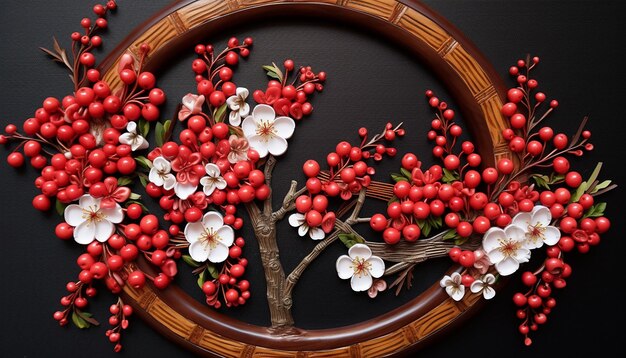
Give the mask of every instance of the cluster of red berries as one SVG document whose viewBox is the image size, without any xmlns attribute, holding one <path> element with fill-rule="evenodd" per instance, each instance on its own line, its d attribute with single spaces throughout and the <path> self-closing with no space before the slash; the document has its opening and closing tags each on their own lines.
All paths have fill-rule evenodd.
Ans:
<svg viewBox="0 0 626 358">
<path fill-rule="evenodd" d="M 206 297 L 205 301 L 210 306 L 219 309 L 222 304 L 219 298 L 221 297 L 227 307 L 239 306 L 245 304 L 251 295 L 249 280 L 241 279 L 245 273 L 248 263 L 247 259 L 241 258 L 242 248 L 245 243 L 242 237 L 235 239 L 235 244 L 229 249 L 229 258 L 222 267 L 221 271 L 217 277 L 203 283 L 201 288 Z"/>
<path fill-rule="evenodd" d="M 260 104 L 266 104 L 272 106 L 278 116 L 289 116 L 297 120 L 299 120 L 311 114 L 313 110 L 313 106 L 308 101 L 310 96 L 316 92 L 320 92 L 324 89 L 322 84 L 326 78 L 326 72 L 313 73 L 311 66 L 300 67 L 299 72 L 299 77 L 290 84 L 287 81 L 290 72 L 294 71 L 295 65 L 293 60 L 288 59 L 283 62 L 284 69 L 284 73 L 275 66 L 264 66 L 278 80 L 269 80 L 266 91 L 258 90 L 254 91 L 253 96 L 254 100 Z M 299 79 L 299 83 L 295 82 Z"/>
<path fill-rule="evenodd" d="M 115 352 L 118 352 L 123 348 L 120 342 L 121 338 L 121 331 L 127 329 L 129 325 L 128 317 L 132 315 L 133 311 L 131 306 L 124 304 L 121 299 L 118 299 L 118 302 L 114 304 L 109 307 L 109 311 L 111 315 L 108 320 L 109 324 L 112 328 L 107 330 L 105 333 L 111 343 L 115 344 L 114 349 Z"/>
</svg>

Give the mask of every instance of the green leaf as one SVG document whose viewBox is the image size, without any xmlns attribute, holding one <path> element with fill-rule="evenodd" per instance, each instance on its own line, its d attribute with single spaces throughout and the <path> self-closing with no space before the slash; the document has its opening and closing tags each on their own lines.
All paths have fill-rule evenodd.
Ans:
<svg viewBox="0 0 626 358">
<path fill-rule="evenodd" d="M 61 201 L 57 199 L 55 204 L 55 208 L 57 212 L 60 216 L 64 216 L 64 212 L 66 207 L 67 207 L 67 204 L 62 203 Z"/>
<path fill-rule="evenodd" d="M 565 177 L 565 175 L 552 173 L 548 181 L 548 184 L 556 184 L 563 181 Z"/>
<path fill-rule="evenodd" d="M 460 180 L 460 175 L 455 171 L 451 171 L 447 169 L 444 168 L 443 171 L 443 175 L 442 179 L 445 183 L 449 183 L 454 182 Z"/>
<path fill-rule="evenodd" d="M 131 193 L 129 199 L 132 200 L 137 200 L 141 199 L 141 195 L 140 195 L 136 193 Z"/>
<path fill-rule="evenodd" d="M 360 237 L 356 236 L 357 235 L 350 233 L 352 234 L 339 234 L 338 237 L 347 248 L 351 248 L 353 246 L 358 243 L 362 243 L 366 242 Z"/>
<path fill-rule="evenodd" d="M 456 239 L 460 238 L 460 237 L 456 231 L 455 229 L 449 229 L 444 235 L 442 239 L 445 240 L 449 240 Z"/>
<path fill-rule="evenodd" d="M 280 81 L 282 81 L 282 80 L 275 72 L 271 71 L 267 71 L 266 74 L 268 76 L 272 78 L 276 79 Z"/>
<path fill-rule="evenodd" d="M 192 267 L 196 268 L 200 266 L 200 263 L 199 263 L 192 259 L 190 255 L 182 255 L 182 258 L 185 263 Z"/>
<path fill-rule="evenodd" d="M 589 218 L 604 216 L 604 212 L 607 204 L 605 202 L 601 202 L 594 205 L 590 208 L 586 212 L 583 217 L 591 217 Z"/>
<path fill-rule="evenodd" d="M 148 134 L 150 129 L 150 125 L 149 122 L 142 118 L 138 121 L 138 127 L 142 136 L 145 138 L 146 138 Z"/>
<path fill-rule="evenodd" d="M 588 185 L 592 185 L 597 178 L 599 174 L 603 164 L 602 162 L 599 162 L 596 166 L 594 170 L 591 175 L 587 181 L 587 188 L 586 186 L 585 190 L 590 186 Z"/>
<path fill-rule="evenodd" d="M 411 172 L 404 168 L 402 168 L 400 169 L 402 174 L 406 179 L 407 181 L 411 182 L 412 180 L 412 176 Z"/>
<path fill-rule="evenodd" d="M 145 157 L 143 156 L 138 156 L 136 157 L 135 158 L 136 162 L 141 166 L 147 169 L 151 169 L 152 167 L 153 166 L 151 161 Z"/>
<path fill-rule="evenodd" d="M 205 274 L 206 270 L 202 270 L 204 271 L 200 272 L 197 281 L 197 283 L 200 288 L 202 288 L 205 281 Z"/>
<path fill-rule="evenodd" d="M 407 181 L 407 178 L 405 177 L 401 174 L 395 173 L 391 173 L 390 175 L 393 181 L 394 180 L 396 182 Z"/>
<path fill-rule="evenodd" d="M 469 238 L 470 237 L 464 237 L 466 238 L 460 237 L 456 239 L 455 239 L 454 243 L 459 246 L 464 244 L 465 243 L 466 243 Z"/>
<path fill-rule="evenodd" d="M 78 314 L 76 312 L 72 312 L 71 319 L 73 323 L 77 328 L 81 329 L 85 329 L 90 327 L 90 324 L 86 321 Z"/>
<path fill-rule="evenodd" d="M 531 176 L 531 178 L 535 183 L 538 187 L 547 189 L 549 190 L 550 188 L 548 184 L 550 180 L 549 176 L 544 175 L 536 174 Z"/>
<path fill-rule="evenodd" d="M 216 267 L 216 266 L 210 263 L 207 263 L 207 270 L 209 274 L 210 274 L 212 278 L 217 279 L 219 276 L 219 272 Z"/>
<path fill-rule="evenodd" d="M 129 177 L 125 177 L 125 176 L 123 177 L 119 177 L 118 180 L 118 186 L 127 186 L 133 183 L 133 179 Z"/>
<path fill-rule="evenodd" d="M 163 124 L 160 122 L 158 122 L 155 127 L 155 142 L 158 147 L 162 147 L 165 133 L 165 129 Z"/>
<path fill-rule="evenodd" d="M 610 180 L 606 180 L 596 185 L 594 189 L 591 192 L 591 194 L 598 192 L 598 191 L 606 188 L 613 182 Z"/>
<path fill-rule="evenodd" d="M 580 198 L 586 191 L 588 187 L 588 186 L 587 182 L 582 182 L 581 184 L 571 196 L 570 201 L 570 203 L 578 202 L 578 201 Z"/>
<path fill-rule="evenodd" d="M 435 217 L 431 215 L 427 218 L 428 222 L 432 227 L 436 229 L 441 228 L 443 222 L 441 217 Z"/>
<path fill-rule="evenodd" d="M 147 187 L 149 181 L 147 176 L 143 173 L 139 172 L 138 175 L 140 182 L 144 188 Z"/>
<path fill-rule="evenodd" d="M 223 103 L 219 108 L 215 109 L 213 114 L 213 118 L 216 123 L 219 122 L 223 122 L 225 118 L 226 111 L 228 107 L 226 103 Z"/>
<path fill-rule="evenodd" d="M 91 317 L 93 316 L 91 313 L 87 312 L 80 311 L 76 310 L 75 313 L 76 313 L 84 320 L 88 323 L 92 325 L 99 326 L 100 323 L 95 319 Z"/>
<path fill-rule="evenodd" d="M 266 72 L 266 73 L 269 77 L 274 78 L 282 82 L 284 77 L 282 72 L 275 63 L 272 63 L 272 65 L 263 65 L 262 67 Z"/>
<path fill-rule="evenodd" d="M 432 228 L 428 220 L 417 220 L 417 225 L 420 227 L 422 235 L 427 238 L 430 233 Z"/>
</svg>

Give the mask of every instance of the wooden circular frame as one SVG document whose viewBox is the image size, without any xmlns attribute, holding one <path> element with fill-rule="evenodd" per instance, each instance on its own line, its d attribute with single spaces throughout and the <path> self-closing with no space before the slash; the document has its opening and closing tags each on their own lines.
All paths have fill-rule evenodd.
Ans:
<svg viewBox="0 0 626 358">
<path fill-rule="evenodd" d="M 152 49 L 145 68 L 155 70 L 164 65 L 177 53 L 191 49 L 196 42 L 206 38 L 214 31 L 260 18 L 298 15 L 351 24 L 371 30 L 401 45 L 425 63 L 443 82 L 457 102 L 486 165 L 491 165 L 500 157 L 509 156 L 508 148 L 500 133 L 508 125 L 500 113 L 504 90 L 499 76 L 468 40 L 448 22 L 418 2 L 410 0 L 320 0 L 316 1 L 282 0 L 182 0 L 176 2 L 133 31 L 102 64 L 105 79 L 114 89 L 122 86 L 115 70 L 117 62 L 123 53 L 129 53 L 137 57 L 140 44 L 149 43 Z M 192 298 L 175 285 L 161 292 L 149 284 L 138 290 L 126 285 L 123 290 L 124 300 L 133 305 L 140 316 L 165 336 L 198 354 L 225 357 L 275 357 L 386 356 L 415 350 L 433 337 L 465 318 L 478 307 L 480 295 L 470 294 L 456 303 L 436 283 L 413 300 L 379 317 L 357 324 L 333 329 L 301 330 L 291 335 L 274 335 L 266 328 L 244 323 L 214 311 Z"/>
</svg>

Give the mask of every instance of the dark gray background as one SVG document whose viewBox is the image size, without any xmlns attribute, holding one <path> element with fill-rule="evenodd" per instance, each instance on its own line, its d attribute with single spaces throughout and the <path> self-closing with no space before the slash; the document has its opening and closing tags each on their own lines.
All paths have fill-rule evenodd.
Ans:
<svg viewBox="0 0 626 358">
<path fill-rule="evenodd" d="M 589 115 L 596 150 L 583 161 L 574 163 L 581 172 L 588 175 L 595 161 L 605 161 L 603 176 L 625 184 L 620 158 L 624 127 L 622 105 L 624 78 L 622 60 L 618 55 L 623 43 L 618 2 L 524 1 L 425 1 L 469 37 L 503 76 L 514 61 L 529 52 L 542 58 L 538 79 L 544 91 L 562 103 L 551 125 L 571 132 L 582 116 Z M 411 55 L 364 31 L 297 18 L 275 22 L 261 21 L 211 35 L 207 40 L 222 44 L 231 34 L 253 36 L 257 42 L 250 59 L 235 72 L 236 82 L 252 89 L 260 87 L 264 80 L 258 65 L 292 56 L 298 64 L 309 64 L 330 74 L 326 91 L 314 99 L 315 111 L 310 120 L 303 121 L 276 175 L 279 195 L 290 178 L 301 179 L 298 168 L 306 157 L 321 159 L 339 139 L 356 139 L 354 133 L 361 124 L 380 125 L 386 120 L 407 122 L 408 135 L 399 145 L 400 152 L 411 149 L 429 161 L 428 147 L 422 138 L 430 117 L 421 93 L 427 88 L 444 89 Z M 114 298 L 102 290 L 89 308 L 105 325 L 87 331 L 59 328 L 51 316 L 57 308 L 65 283 L 78 272 L 73 260 L 82 251 L 75 245 L 54 239 L 53 231 L 59 217 L 36 212 L 29 204 L 36 191 L 32 183 L 37 174 L 31 168 L 15 171 L 0 159 L 0 224 L 3 229 L 1 259 L 2 354 L 7 357 L 74 356 L 115 356 L 105 337 L 106 309 Z M 556 295 L 558 304 L 546 325 L 533 335 L 534 346 L 524 348 L 510 298 L 522 286 L 515 278 L 472 319 L 421 352 L 426 355 L 443 357 L 463 354 L 512 357 L 602 353 L 620 349 L 621 331 L 609 327 L 624 320 L 623 304 L 614 289 L 623 284 L 620 261 L 624 254 L 623 227 L 618 207 L 625 197 L 621 188 L 607 196 L 613 227 L 599 246 L 586 255 L 573 254 L 566 256 L 575 271 L 566 288 Z M 49 61 L 36 48 L 51 46 L 50 36 L 56 35 L 63 44 L 83 16 L 90 15 L 92 2 L 28 0 L 3 4 L 0 14 L 0 124 L 19 123 L 30 116 L 46 96 L 62 96 L 72 90 L 62 69 Z M 329 266 L 344 249 L 337 245 L 306 273 L 296 291 L 296 320 L 308 328 L 339 326 L 372 317 L 393 307 L 395 300 L 389 295 L 376 301 L 352 294 L 345 283 L 337 280 Z M 170 2 L 162 1 L 119 1 L 120 10 L 109 18 L 110 27 L 100 59 L 136 26 Z M 135 318 L 123 336 L 123 356 L 149 355 L 156 357 L 188 355 Z M 180 96 L 193 89 L 193 78 L 189 69 L 192 54 L 183 54 L 159 75 L 159 83 L 168 90 L 167 116 Z M 237 318 L 260 324 L 266 321 L 262 282 L 253 284 L 253 300 L 247 306 L 232 312 Z M 440 260 L 418 269 L 415 293 L 401 295 L 400 301 L 405 301 L 437 279 L 448 263 Z M 311 242 L 294 238 L 291 231 L 288 239 L 281 239 L 281 249 L 294 254 L 283 258 L 289 270 L 311 247 Z M 257 262 L 253 240 L 248 240 L 245 253 L 253 265 Z M 179 282 L 183 287 L 194 289 L 189 276 L 181 275 Z M 380 168 L 381 173 L 398 166 L 397 159 Z M 250 279 L 260 278 L 260 272 L 249 272 Z"/>
</svg>

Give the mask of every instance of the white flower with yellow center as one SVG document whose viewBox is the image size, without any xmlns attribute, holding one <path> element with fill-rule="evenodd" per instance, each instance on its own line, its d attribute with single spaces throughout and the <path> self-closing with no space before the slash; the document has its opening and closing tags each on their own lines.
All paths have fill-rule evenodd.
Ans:
<svg viewBox="0 0 626 358">
<path fill-rule="evenodd" d="M 385 268 L 384 262 L 380 257 L 372 255 L 371 249 L 367 245 L 361 244 L 354 244 L 348 251 L 348 255 L 343 255 L 338 258 L 336 262 L 336 267 L 338 274 L 341 279 L 351 279 L 351 286 L 354 291 L 366 291 L 372 286 L 373 278 L 379 278 L 384 274 Z"/>
<path fill-rule="evenodd" d="M 123 210 L 117 202 L 113 208 L 100 208 L 101 199 L 97 199 L 88 194 L 81 196 L 78 204 L 72 204 L 66 207 L 64 214 L 65 221 L 71 226 L 75 227 L 73 232 L 74 240 L 80 244 L 87 245 L 96 240 L 100 242 L 106 242 L 115 231 L 115 225 L 121 222 L 124 216 Z"/>
<path fill-rule="evenodd" d="M 185 228 L 184 233 L 186 240 L 190 243 L 189 248 L 190 255 L 194 261 L 201 262 L 208 260 L 213 263 L 219 263 L 225 261 L 229 254 L 229 247 L 234 243 L 234 230 L 229 226 L 224 224 L 222 215 L 214 211 L 207 212 L 201 221 L 197 222 L 188 223 Z"/>
<path fill-rule="evenodd" d="M 167 190 L 173 189 L 176 183 L 176 178 L 171 172 L 171 163 L 162 156 L 154 158 L 153 165 L 149 173 L 149 181 L 157 186 L 162 187 Z"/>
<path fill-rule="evenodd" d="M 220 174 L 220 170 L 217 164 L 209 163 L 205 166 L 205 170 L 208 176 L 205 176 L 200 179 L 200 183 L 203 187 L 203 191 L 205 195 L 209 196 L 213 193 L 215 189 L 224 189 L 227 185 L 226 181 Z"/>
<path fill-rule="evenodd" d="M 533 249 L 541 247 L 544 243 L 550 246 L 557 244 L 561 236 L 561 233 L 559 229 L 550 225 L 552 218 L 550 210 L 546 207 L 541 205 L 538 205 L 533 208 L 532 212 L 522 212 L 517 214 L 513 219 L 511 224 L 519 227 L 526 232 L 525 237 L 524 246 L 529 249 Z"/>
<path fill-rule="evenodd" d="M 504 229 L 496 227 L 491 228 L 484 234 L 482 245 L 490 261 L 494 264 L 496 269 L 501 275 L 506 276 L 515 272 L 519 267 L 520 263 L 528 262 L 530 258 L 530 250 L 525 247 L 524 243 L 526 239 L 526 232 L 518 226 L 510 224 Z"/>
<path fill-rule="evenodd" d="M 445 289 L 446 293 L 455 301 L 460 301 L 464 297 L 465 291 L 465 287 L 462 283 L 462 276 L 457 272 L 453 272 L 450 276 L 446 275 L 442 278 L 440 282 L 440 286 Z"/>
<path fill-rule="evenodd" d="M 245 118 L 242 124 L 242 130 L 249 143 L 250 147 L 256 150 L 261 158 L 266 157 L 268 153 L 277 156 L 284 154 L 288 146 L 287 139 L 292 136 L 295 128 L 295 122 L 290 118 L 285 116 L 275 117 L 275 111 L 271 106 L 260 104 L 253 109 L 252 115 Z"/>
<path fill-rule="evenodd" d="M 250 110 L 250 106 L 245 102 L 249 94 L 248 89 L 241 87 L 237 87 L 235 95 L 229 97 L 226 101 L 228 106 L 231 111 L 229 115 L 229 121 L 232 126 L 237 126 L 241 123 L 241 119 L 249 114 Z"/>
<path fill-rule="evenodd" d="M 496 281 L 495 275 L 488 273 L 479 279 L 475 279 L 470 286 L 471 293 L 482 293 L 483 297 L 487 300 L 491 299 L 495 296 L 496 292 L 492 286 Z"/>
</svg>

